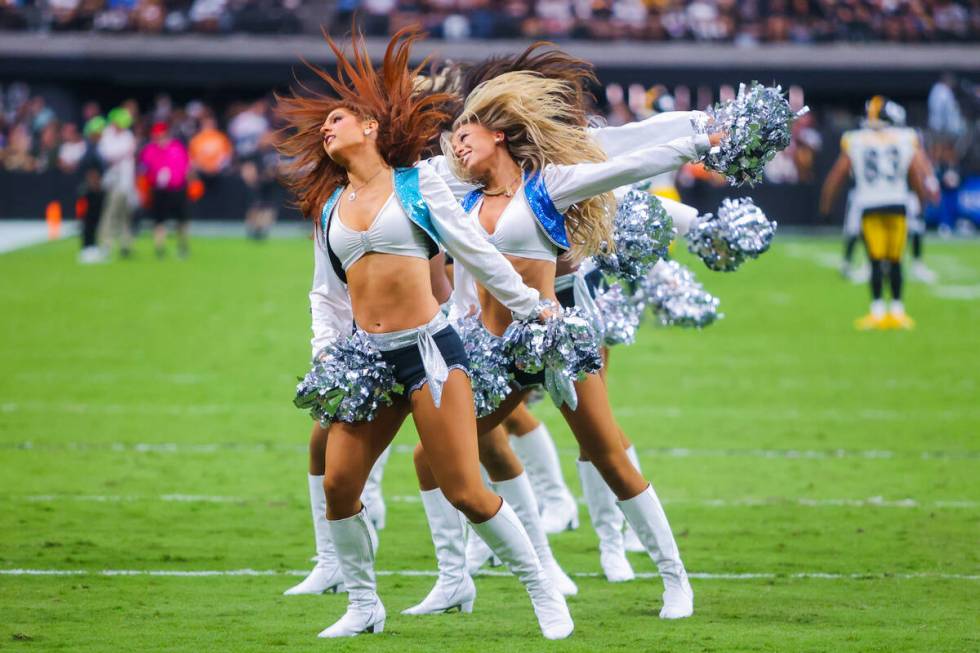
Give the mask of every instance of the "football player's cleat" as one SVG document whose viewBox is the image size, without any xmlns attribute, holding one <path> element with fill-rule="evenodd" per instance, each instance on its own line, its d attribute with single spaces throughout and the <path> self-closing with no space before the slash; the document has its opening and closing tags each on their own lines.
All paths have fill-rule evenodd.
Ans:
<svg viewBox="0 0 980 653">
<path fill-rule="evenodd" d="M 855 321 L 855 328 L 862 331 L 882 329 L 885 328 L 883 324 L 885 319 L 870 313 Z"/>
</svg>

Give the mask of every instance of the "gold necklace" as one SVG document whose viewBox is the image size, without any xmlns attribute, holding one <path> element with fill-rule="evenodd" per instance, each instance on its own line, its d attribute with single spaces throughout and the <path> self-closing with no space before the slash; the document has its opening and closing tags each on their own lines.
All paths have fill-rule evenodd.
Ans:
<svg viewBox="0 0 980 653">
<path fill-rule="evenodd" d="M 515 191 L 510 191 L 510 186 L 520 179 L 523 173 L 522 169 L 516 177 L 500 189 L 492 190 L 484 189 L 483 194 L 486 196 L 497 196 L 504 195 L 507 197 L 513 197 Z"/>
<path fill-rule="evenodd" d="M 382 171 L 386 169 L 383 165 L 373 176 L 356 188 L 351 190 L 348 196 L 350 201 L 355 201 L 357 196 L 357 192 L 361 190 L 382 172 Z"/>
</svg>

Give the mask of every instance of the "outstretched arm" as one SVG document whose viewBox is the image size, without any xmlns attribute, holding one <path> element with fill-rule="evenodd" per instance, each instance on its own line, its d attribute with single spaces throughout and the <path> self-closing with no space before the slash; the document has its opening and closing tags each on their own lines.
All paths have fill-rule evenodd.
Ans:
<svg viewBox="0 0 980 653">
<path fill-rule="evenodd" d="M 845 183 L 851 171 L 851 164 L 849 156 L 846 153 L 842 152 L 828 174 L 821 191 L 819 210 L 821 215 L 825 217 L 829 215 L 831 210 L 840 190 Z"/>
<path fill-rule="evenodd" d="M 548 165 L 542 173 L 546 187 L 558 211 L 564 211 L 576 203 L 612 190 L 618 187 L 639 182 L 659 174 L 676 169 L 685 163 L 697 159 L 709 150 L 712 144 L 708 135 L 700 134 L 696 136 L 676 139 L 664 144 L 642 148 L 603 162 L 568 165 Z M 711 135 L 716 141 L 720 135 Z"/>
<path fill-rule="evenodd" d="M 698 216 L 698 211 L 696 208 L 668 198 L 657 197 L 664 209 L 670 216 L 679 236 L 683 236 L 687 234 L 696 221 Z"/>
<path fill-rule="evenodd" d="M 597 128 L 590 128 L 589 133 L 597 140 L 607 156 L 611 158 L 643 148 L 668 142 L 678 138 L 696 135 L 695 122 L 708 119 L 705 113 L 698 111 L 674 111 L 661 113 L 640 121 L 636 121 L 619 126 L 609 126 Z"/>
<path fill-rule="evenodd" d="M 923 206 L 930 204 L 937 204 L 940 200 L 939 185 L 932 166 L 923 150 L 920 148 L 915 150 L 909 169 L 908 178 L 910 186 L 919 198 Z"/>
</svg>

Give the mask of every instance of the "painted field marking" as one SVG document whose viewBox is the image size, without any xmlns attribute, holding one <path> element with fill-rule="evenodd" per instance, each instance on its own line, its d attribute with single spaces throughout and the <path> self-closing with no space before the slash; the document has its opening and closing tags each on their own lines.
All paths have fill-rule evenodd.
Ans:
<svg viewBox="0 0 980 653">
<path fill-rule="evenodd" d="M 33 401 L 11 402 L 0 403 L 0 413 L 33 413 L 48 414 L 54 411 L 67 414 L 90 415 L 156 415 L 193 417 L 250 413 L 268 414 L 283 410 L 284 403 L 191 403 L 171 404 L 149 403 L 54 402 Z M 907 420 L 907 413 L 897 409 L 881 408 L 865 409 L 854 412 L 827 409 L 816 411 L 792 407 L 772 409 L 753 409 L 717 405 L 700 407 L 696 409 L 699 414 L 719 417 L 734 416 L 749 416 L 756 420 L 777 421 L 800 419 L 807 416 L 834 421 L 850 421 L 856 419 L 887 422 Z M 620 416 L 654 416 L 666 418 L 682 418 L 689 412 L 670 406 L 648 405 L 615 406 L 614 412 Z M 917 414 L 943 420 L 975 419 L 980 416 L 980 409 L 967 405 L 953 409 L 947 408 L 933 410 L 920 407 Z"/>
<path fill-rule="evenodd" d="M 93 570 L 77 569 L 44 569 L 14 568 L 0 570 L 0 576 L 140 576 L 197 578 L 204 577 L 306 576 L 310 570 L 263 570 L 247 569 L 225 570 L 160 570 L 114 569 Z M 805 572 L 780 573 L 772 572 L 689 572 L 689 578 L 705 580 L 808 579 L 833 580 L 900 579 L 904 580 L 925 579 L 978 581 L 980 575 L 930 572 L 871 572 L 861 573 Z M 379 570 L 375 573 L 380 576 L 411 577 L 438 577 L 438 570 Z M 480 570 L 479 576 L 509 577 L 511 572 L 492 570 Z M 599 572 L 569 572 L 571 576 L 585 578 L 602 577 Z M 659 578 L 658 573 L 635 573 L 636 578 L 644 579 Z"/>
<path fill-rule="evenodd" d="M 923 460 L 942 460 L 957 459 L 980 460 L 980 450 L 912 450 L 904 451 L 869 449 L 782 449 L 752 448 L 738 449 L 670 447 L 640 449 L 639 454 L 644 457 L 689 458 L 749 458 L 810 460 L 855 459 L 878 460 L 917 458 Z M 116 453 L 208 454 L 224 452 L 284 452 L 305 453 L 309 450 L 306 444 L 224 442 L 220 443 L 129 442 L 41 442 L 28 440 L 24 441 L 0 443 L 0 450 L 37 451 L 106 451 Z M 414 451 L 414 444 L 395 444 L 391 449 L 394 454 L 408 455 Z M 578 455 L 578 448 L 560 447 L 559 452 L 564 455 Z"/>
<path fill-rule="evenodd" d="M 791 257 L 808 261 L 822 268 L 838 270 L 840 266 L 840 256 L 829 252 L 817 251 L 795 243 L 788 243 L 783 246 L 782 251 Z M 965 284 L 936 283 L 927 285 L 929 292 L 937 298 L 950 300 L 973 301 L 980 298 L 980 285 L 976 284 L 969 285 Z M 936 263 L 942 263 L 938 267 L 941 278 L 951 281 L 963 281 L 967 279 L 974 280 L 978 274 L 974 269 L 963 265 L 950 257 L 943 257 L 937 256 L 929 258 Z"/>
<path fill-rule="evenodd" d="M 885 499 L 879 495 L 866 498 L 829 498 L 821 499 L 801 497 L 747 497 L 731 499 L 662 499 L 664 504 L 722 508 L 737 507 L 776 507 L 790 505 L 815 508 L 830 507 L 921 509 L 974 509 L 980 507 L 980 501 L 959 499 L 924 501 L 911 498 Z M 296 497 L 280 497 L 205 495 L 187 494 L 133 495 L 41 494 L 31 495 L 8 495 L 0 500 L 44 503 L 65 502 L 113 503 L 134 502 L 155 502 L 237 504 L 293 501 Z M 384 497 L 388 502 L 415 504 L 422 502 L 419 495 L 393 495 Z M 578 502 L 585 506 L 585 500 L 579 497 Z"/>
</svg>

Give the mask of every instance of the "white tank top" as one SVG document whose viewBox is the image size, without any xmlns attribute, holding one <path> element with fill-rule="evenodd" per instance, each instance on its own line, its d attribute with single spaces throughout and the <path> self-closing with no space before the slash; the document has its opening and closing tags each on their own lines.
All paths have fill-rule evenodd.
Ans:
<svg viewBox="0 0 980 653">
<path fill-rule="evenodd" d="M 527 201 L 522 184 L 500 215 L 492 235 L 485 230 L 479 220 L 479 212 L 483 202 L 482 196 L 470 211 L 470 215 L 479 227 L 480 231 L 501 254 L 537 260 L 557 261 L 558 248 L 548 239 L 533 213 Z"/>
<path fill-rule="evenodd" d="M 339 202 L 334 206 L 328 233 L 329 244 L 345 271 L 367 253 L 374 252 L 429 259 L 429 245 L 425 233 L 410 220 L 392 192 L 366 231 L 352 230 L 343 223 L 339 213 Z"/>
</svg>

